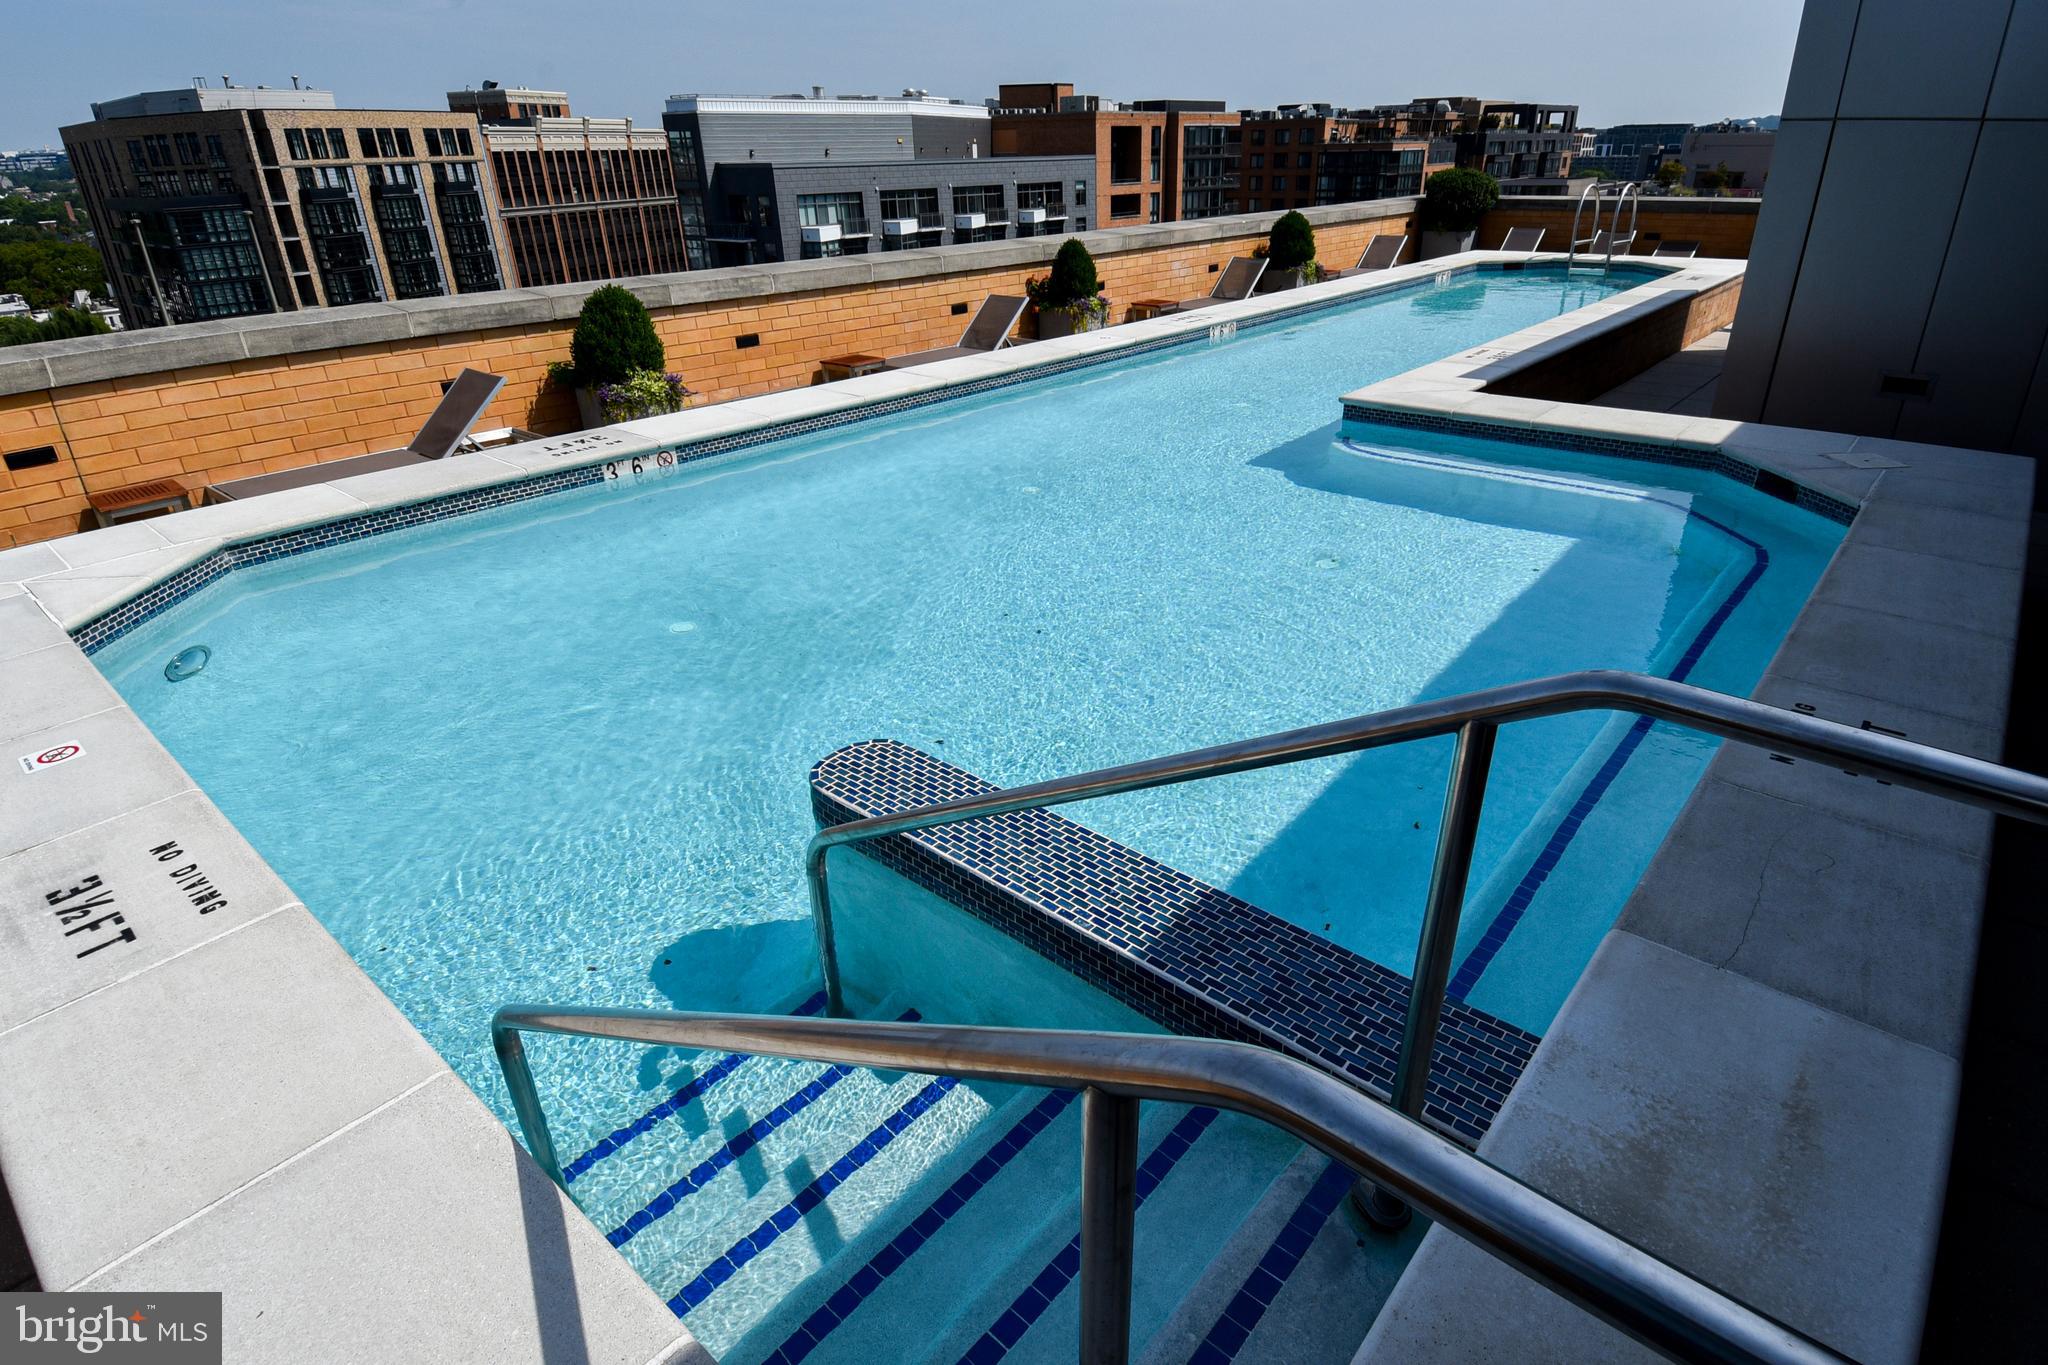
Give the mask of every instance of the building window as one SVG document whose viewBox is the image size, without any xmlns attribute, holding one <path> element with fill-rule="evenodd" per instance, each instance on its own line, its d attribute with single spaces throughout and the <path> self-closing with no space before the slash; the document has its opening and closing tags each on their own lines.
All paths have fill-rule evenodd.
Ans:
<svg viewBox="0 0 2048 1365">
<path fill-rule="evenodd" d="M 1085 206 L 1088 202 L 1088 182 L 1077 180 L 1074 184 L 1072 203 L 1077 206 Z"/>
<path fill-rule="evenodd" d="M 880 213 L 885 222 L 893 221 L 904 226 L 915 225 L 910 232 L 885 233 L 884 247 L 899 249 L 925 244 L 919 238 L 925 234 L 942 230 L 944 225 L 939 209 L 937 188 L 884 190 L 879 193 Z"/>
<path fill-rule="evenodd" d="M 306 142 L 312 158 L 323 160 L 328 159 L 327 139 L 324 130 L 318 127 L 306 129 Z"/>
<path fill-rule="evenodd" d="M 399 155 L 409 158 L 415 155 L 410 130 L 402 127 L 394 130 Z"/>
<path fill-rule="evenodd" d="M 367 128 L 358 128 L 358 141 L 361 155 L 366 158 L 375 158 L 378 154 L 374 130 Z"/>
<path fill-rule="evenodd" d="M 437 157 L 442 155 L 439 129 L 429 127 L 424 130 L 424 140 L 428 155 Z"/>
<path fill-rule="evenodd" d="M 290 158 L 296 160 L 308 159 L 307 141 L 302 130 L 296 127 L 290 127 L 285 130 L 287 148 Z"/>
<path fill-rule="evenodd" d="M 379 153 L 385 158 L 394 158 L 398 155 L 396 145 L 396 141 L 393 130 L 389 128 L 380 128 L 376 130 Z"/>
<path fill-rule="evenodd" d="M 470 157 L 474 155 L 472 139 L 468 128 L 458 128 L 454 130 L 460 149 L 460 154 L 465 157 Z"/>
<path fill-rule="evenodd" d="M 1111 196 L 1109 203 L 1109 217 L 1113 219 L 1138 217 L 1141 211 L 1141 202 L 1138 194 L 1117 194 Z"/>
<path fill-rule="evenodd" d="M 1263 177 L 1255 175 L 1249 178 L 1249 189 L 1256 191 L 1263 189 Z"/>
<path fill-rule="evenodd" d="M 1266 139 L 1266 134 L 1264 129 L 1254 129 L 1251 136 L 1252 145 L 1257 146 L 1261 146 L 1265 145 Z"/>
<path fill-rule="evenodd" d="M 799 228 L 839 227 L 838 235 L 826 241 L 808 240 L 809 234 L 802 234 L 801 257 L 811 259 L 863 253 L 866 249 L 868 227 L 861 193 L 856 192 L 804 194 L 797 197 Z"/>
<path fill-rule="evenodd" d="M 1252 169 L 1263 169 L 1264 165 L 1264 153 L 1253 153 L 1250 158 L 1250 165 Z"/>
<path fill-rule="evenodd" d="M 1284 146 L 1289 144 L 1291 137 L 1291 130 L 1287 129 L 1279 129 L 1275 135 L 1275 145 Z"/>
</svg>

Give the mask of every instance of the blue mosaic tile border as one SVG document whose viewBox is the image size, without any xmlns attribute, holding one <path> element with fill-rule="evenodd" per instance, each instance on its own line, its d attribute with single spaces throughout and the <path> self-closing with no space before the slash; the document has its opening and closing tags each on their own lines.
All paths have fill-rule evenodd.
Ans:
<svg viewBox="0 0 2048 1365">
<path fill-rule="evenodd" d="M 606 464 L 644 460 L 671 467 L 946 402 L 950 402 L 1169 349 L 1207 344 L 1209 332 L 1198 331 L 1057 361 L 1009 373 L 686 443 L 642 451 L 599 462 L 383 510 L 225 547 L 70 633 L 88 656 L 240 568 L 606 481 Z M 1319 299 L 1236 321 L 1237 333 L 1289 322 L 1311 314 L 1436 287 L 1439 279 L 1502 269 L 1499 265 L 1468 264 L 1369 293 Z M 1651 280 L 1666 272 L 1644 270 L 1630 272 Z M 563 451 L 563 455 L 583 459 L 587 450 Z"/>
<path fill-rule="evenodd" d="M 1082 826 L 1041 808 L 864 842 L 858 850 L 966 910 L 1174 1032 L 1255 1043 L 1310 1061 L 1382 1097 L 1390 1094 L 1410 992 L 1408 978 Z M 1429 1080 L 1425 1115 L 1465 1141 L 1477 1143 L 1535 1051 L 1538 1036 L 1453 999 L 1447 1002 Z M 810 774 L 814 812 L 823 826 L 994 791 L 993 785 L 905 744 L 877 739 L 849 746 L 823 759 Z"/>
<path fill-rule="evenodd" d="M 1347 402 L 1342 411 L 1346 422 L 1431 431 L 1473 438 L 1617 457 L 1646 463 L 1708 470 L 1743 485 L 1793 503 L 1803 509 L 1845 526 L 1852 523 L 1858 509 L 1852 504 L 1798 484 L 1721 451 L 1678 447 L 1552 429 L 1511 426 L 1440 414 L 1414 412 Z"/>
</svg>

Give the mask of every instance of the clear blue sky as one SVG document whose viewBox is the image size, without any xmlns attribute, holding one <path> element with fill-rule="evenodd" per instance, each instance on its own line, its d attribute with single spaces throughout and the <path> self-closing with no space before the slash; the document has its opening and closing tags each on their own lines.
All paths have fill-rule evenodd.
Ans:
<svg viewBox="0 0 2048 1365">
<path fill-rule="evenodd" d="M 893 93 L 909 85 L 974 101 L 993 94 L 999 81 L 1071 80 L 1079 90 L 1120 98 L 1223 98 L 1235 109 L 1303 99 L 1359 104 L 1456 94 L 1578 102 L 1583 122 L 1689 121 L 1778 112 L 1800 14 L 1796 0 L 1646 0 L 1464 0 L 1460 3 L 1258 5 L 1236 0 L 1036 0 L 1023 4 L 778 0 L 675 1 L 557 0 L 215 0 L 199 5 L 159 0 L 26 0 L 10 7 L 11 58 L 0 106 L 0 148 L 56 144 L 59 125 L 90 119 L 90 101 L 232 74 L 237 83 L 286 85 L 294 73 L 359 107 L 443 107 L 442 92 L 487 80 L 568 89 L 579 112 L 655 122 L 671 92 L 780 93 L 822 84 L 832 92 Z"/>
</svg>

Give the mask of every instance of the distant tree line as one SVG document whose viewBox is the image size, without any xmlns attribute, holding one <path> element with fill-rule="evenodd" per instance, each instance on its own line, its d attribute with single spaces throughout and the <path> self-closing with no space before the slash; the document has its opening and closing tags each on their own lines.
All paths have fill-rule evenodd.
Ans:
<svg viewBox="0 0 2048 1365">
<path fill-rule="evenodd" d="M 102 319 L 90 313 L 69 308 L 58 308 L 52 312 L 47 321 L 39 322 L 27 317 L 0 317 L 0 348 L 36 342 L 107 333 L 110 329 Z"/>
</svg>

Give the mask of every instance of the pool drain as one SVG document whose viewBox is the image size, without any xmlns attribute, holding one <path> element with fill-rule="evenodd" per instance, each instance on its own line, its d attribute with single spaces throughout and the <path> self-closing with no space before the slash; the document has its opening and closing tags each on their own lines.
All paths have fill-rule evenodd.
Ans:
<svg viewBox="0 0 2048 1365">
<path fill-rule="evenodd" d="M 182 650 L 167 663 L 163 671 L 167 681 L 181 682 L 197 675 L 205 669 L 210 659 L 210 649 L 203 645 L 195 645 Z"/>
</svg>

